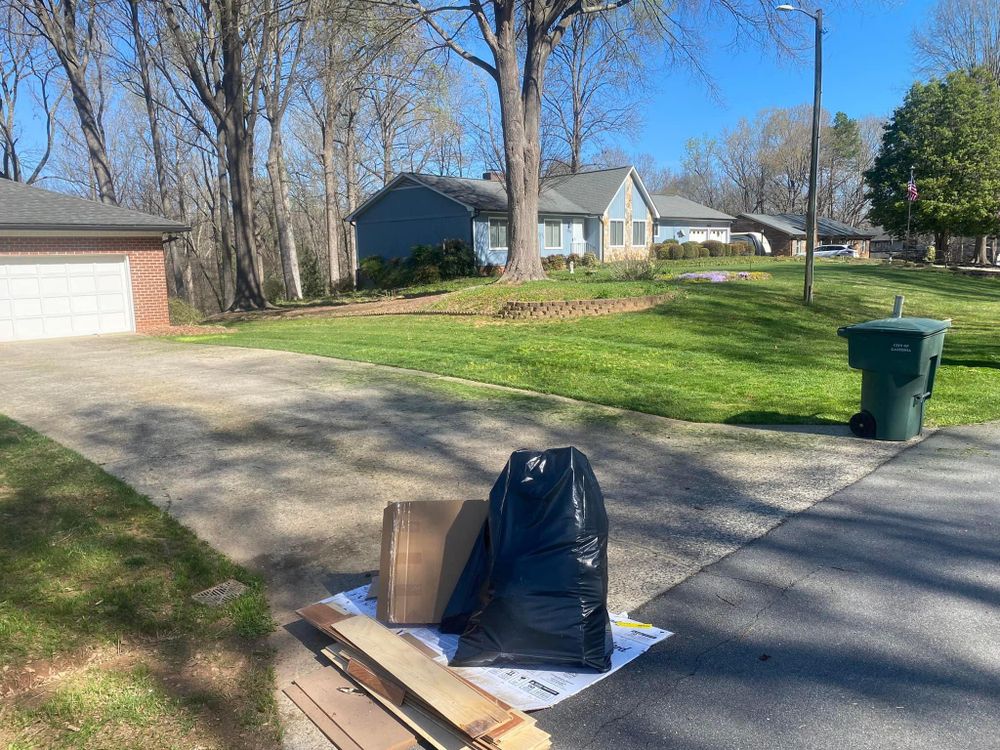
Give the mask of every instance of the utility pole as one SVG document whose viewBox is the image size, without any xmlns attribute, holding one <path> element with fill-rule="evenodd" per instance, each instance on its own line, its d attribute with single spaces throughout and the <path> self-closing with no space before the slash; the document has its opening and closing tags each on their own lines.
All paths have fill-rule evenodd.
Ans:
<svg viewBox="0 0 1000 750">
<path fill-rule="evenodd" d="M 803 298 L 804 304 L 811 305 L 813 300 L 815 253 L 818 238 L 817 203 L 817 190 L 819 163 L 819 141 L 822 89 L 822 55 L 823 11 L 818 8 L 814 14 L 792 5 L 779 5 L 776 10 L 786 12 L 800 12 L 815 20 L 814 97 L 812 120 L 810 171 L 809 178 L 808 203 L 806 221 L 806 260 Z"/>
</svg>

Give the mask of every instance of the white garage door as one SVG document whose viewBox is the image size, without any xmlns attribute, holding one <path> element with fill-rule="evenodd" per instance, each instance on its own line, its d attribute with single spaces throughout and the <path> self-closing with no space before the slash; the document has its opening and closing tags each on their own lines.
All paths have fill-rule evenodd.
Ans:
<svg viewBox="0 0 1000 750">
<path fill-rule="evenodd" d="M 0 341 L 22 340 L 133 331 L 134 327 L 132 302 L 127 260 L 124 256 L 0 257 Z"/>
</svg>

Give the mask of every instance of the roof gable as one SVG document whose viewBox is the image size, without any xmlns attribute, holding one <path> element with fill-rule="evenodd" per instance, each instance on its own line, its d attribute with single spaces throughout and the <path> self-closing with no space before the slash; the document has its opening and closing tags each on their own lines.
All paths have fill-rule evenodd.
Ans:
<svg viewBox="0 0 1000 750">
<path fill-rule="evenodd" d="M 163 233 L 189 231 L 189 226 L 158 216 L 28 185 L 0 178 L 0 230 L 75 230 L 142 231 Z"/>
</svg>

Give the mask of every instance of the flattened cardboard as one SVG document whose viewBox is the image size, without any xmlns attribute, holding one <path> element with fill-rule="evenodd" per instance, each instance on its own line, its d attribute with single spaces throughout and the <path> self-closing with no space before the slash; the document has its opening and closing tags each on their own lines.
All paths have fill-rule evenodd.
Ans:
<svg viewBox="0 0 1000 750">
<path fill-rule="evenodd" d="M 377 618 L 383 623 L 397 625 L 438 624 L 488 514 L 488 502 L 481 500 L 461 501 L 413 501 L 388 504 L 384 512 L 377 610 Z"/>
</svg>

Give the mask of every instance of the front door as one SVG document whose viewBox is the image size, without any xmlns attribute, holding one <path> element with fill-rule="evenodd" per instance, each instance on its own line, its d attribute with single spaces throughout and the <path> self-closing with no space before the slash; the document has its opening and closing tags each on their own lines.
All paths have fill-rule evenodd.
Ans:
<svg viewBox="0 0 1000 750">
<path fill-rule="evenodd" d="M 574 219 L 572 222 L 572 252 L 581 256 L 587 251 L 584 233 L 584 221 L 581 219 Z"/>
</svg>

